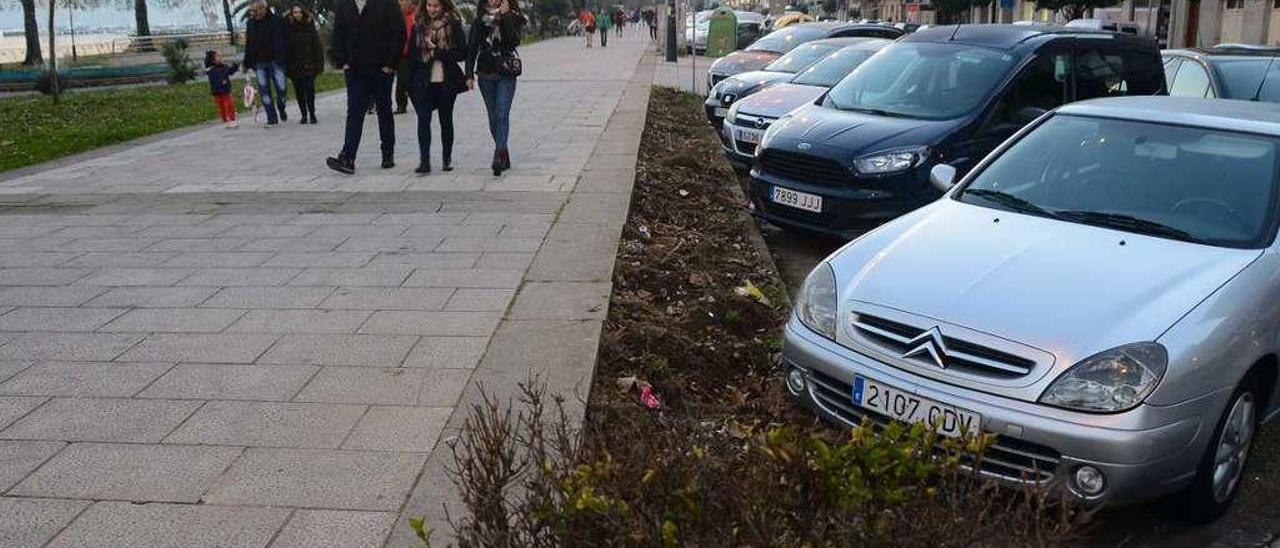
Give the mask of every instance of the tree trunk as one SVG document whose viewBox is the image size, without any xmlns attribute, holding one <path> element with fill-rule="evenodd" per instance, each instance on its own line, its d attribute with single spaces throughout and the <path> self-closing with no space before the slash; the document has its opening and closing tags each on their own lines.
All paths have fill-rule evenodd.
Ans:
<svg viewBox="0 0 1280 548">
<path fill-rule="evenodd" d="M 136 36 L 150 36 L 149 21 L 148 17 L 146 0 L 134 0 L 136 28 Z"/>
<path fill-rule="evenodd" d="M 35 0 L 21 0 L 24 23 L 24 34 L 26 46 L 26 52 L 23 63 L 25 65 L 38 65 L 43 63 L 38 33 L 37 16 L 36 11 Z"/>
<path fill-rule="evenodd" d="M 135 35 L 139 37 L 146 37 L 151 35 L 147 10 L 146 0 L 134 0 L 135 18 L 136 30 Z M 140 41 L 140 45 L 136 50 L 147 52 L 155 51 L 155 47 L 153 42 L 149 40 Z"/>
<path fill-rule="evenodd" d="M 230 0 L 222 0 L 225 21 L 227 30 L 230 35 L 230 44 L 234 46 L 237 42 L 234 24 L 233 14 L 230 2 Z"/>
<path fill-rule="evenodd" d="M 57 69 L 57 57 L 55 45 L 55 11 L 56 1 L 49 0 L 49 50 L 50 54 L 49 61 L 50 84 L 54 105 L 59 102 L 60 88 Z"/>
</svg>

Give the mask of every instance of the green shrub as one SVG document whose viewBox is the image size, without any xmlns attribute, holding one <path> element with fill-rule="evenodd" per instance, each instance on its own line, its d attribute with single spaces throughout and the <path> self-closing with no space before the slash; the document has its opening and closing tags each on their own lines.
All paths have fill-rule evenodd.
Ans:
<svg viewBox="0 0 1280 548">
<path fill-rule="evenodd" d="M 672 420 L 659 414 L 636 415 L 633 411 L 597 412 L 583 427 L 593 431 L 583 439 L 566 418 L 561 399 L 555 399 L 551 417 L 543 389 L 525 385 L 518 408 L 505 407 L 488 397 L 473 409 L 458 438 L 451 443 L 455 462 L 451 472 L 465 508 L 450 508 L 453 539 L 460 547 L 740 546 L 933 546 L 1057 546 L 1078 535 L 1088 514 L 1048 488 L 1003 489 L 962 466 L 980 455 L 990 439 L 962 440 L 943 439 L 921 426 L 892 425 L 879 432 L 857 427 L 846 436 L 835 436 L 827 429 L 806 430 L 792 426 L 755 429 L 739 425 Z"/>
<path fill-rule="evenodd" d="M 189 44 L 185 39 L 178 38 L 163 47 L 162 54 L 170 69 L 169 83 L 174 84 L 184 83 L 195 79 L 197 72 L 197 67 L 188 54 Z"/>
</svg>

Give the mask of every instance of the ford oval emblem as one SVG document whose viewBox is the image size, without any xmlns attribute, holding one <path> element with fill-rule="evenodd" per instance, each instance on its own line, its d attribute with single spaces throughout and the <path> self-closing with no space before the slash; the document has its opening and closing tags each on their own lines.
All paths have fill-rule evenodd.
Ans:
<svg viewBox="0 0 1280 548">
<path fill-rule="evenodd" d="M 805 151 L 809 150 L 813 147 L 810 143 L 806 142 L 802 142 L 797 145 L 797 149 L 800 150 Z"/>
</svg>

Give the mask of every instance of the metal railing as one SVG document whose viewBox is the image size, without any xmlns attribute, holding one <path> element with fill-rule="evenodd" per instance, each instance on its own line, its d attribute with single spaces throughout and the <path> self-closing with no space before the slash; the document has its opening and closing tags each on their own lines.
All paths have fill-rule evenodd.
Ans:
<svg viewBox="0 0 1280 548">
<path fill-rule="evenodd" d="M 164 47 L 180 39 L 185 40 L 194 49 L 211 46 L 231 44 L 231 33 L 225 31 L 215 32 L 179 34 L 168 34 L 145 36 L 130 36 L 113 40 L 111 44 L 110 53 L 129 53 L 159 51 Z"/>
</svg>

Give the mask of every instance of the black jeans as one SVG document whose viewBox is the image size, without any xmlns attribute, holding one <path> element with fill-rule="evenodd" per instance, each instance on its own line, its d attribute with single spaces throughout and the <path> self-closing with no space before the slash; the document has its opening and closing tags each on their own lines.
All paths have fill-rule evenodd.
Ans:
<svg viewBox="0 0 1280 548">
<path fill-rule="evenodd" d="M 304 119 L 309 115 L 314 118 L 315 110 L 315 75 L 309 75 L 291 79 L 294 86 L 296 99 L 298 103 L 301 114 Z"/>
<path fill-rule="evenodd" d="M 382 156 L 387 157 L 393 156 L 395 139 L 394 120 L 392 110 L 392 90 L 393 74 L 385 74 L 379 67 L 371 68 L 354 68 L 344 72 L 347 92 L 347 110 L 345 139 L 341 154 L 344 158 L 354 161 L 361 140 L 364 120 L 370 102 L 376 106 Z"/>
<path fill-rule="evenodd" d="M 445 164 L 450 163 L 454 138 L 453 110 L 457 92 L 444 83 L 431 83 L 424 65 L 422 70 L 418 70 L 410 94 L 418 120 L 417 133 L 421 163 L 425 164 L 429 163 L 429 152 L 432 138 L 431 125 L 433 111 L 439 111 L 442 157 Z"/>
<path fill-rule="evenodd" d="M 601 47 L 607 47 L 608 29 L 604 28 L 605 27 L 600 27 Z"/>
<path fill-rule="evenodd" d="M 395 88 L 395 103 L 397 110 L 402 111 L 406 110 L 410 100 L 410 91 L 413 84 L 412 79 L 413 60 L 403 58 L 397 68 Z"/>
</svg>

